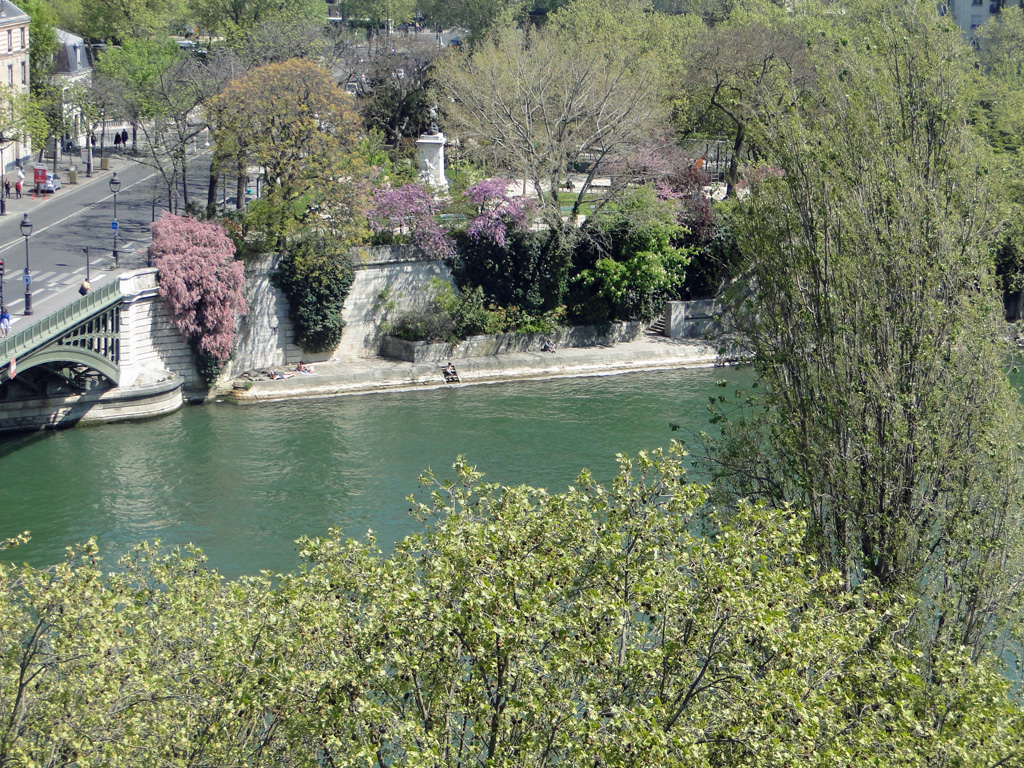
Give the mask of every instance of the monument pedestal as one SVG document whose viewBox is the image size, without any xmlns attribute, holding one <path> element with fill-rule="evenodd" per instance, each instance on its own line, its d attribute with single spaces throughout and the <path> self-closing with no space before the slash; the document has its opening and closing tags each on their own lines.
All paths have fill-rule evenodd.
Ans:
<svg viewBox="0 0 1024 768">
<path fill-rule="evenodd" d="M 420 171 L 420 178 L 427 184 L 436 190 L 442 192 L 447 191 L 448 185 L 444 170 L 444 148 L 446 139 L 443 133 L 439 132 L 434 134 L 423 134 L 417 140 L 417 160 Z"/>
</svg>

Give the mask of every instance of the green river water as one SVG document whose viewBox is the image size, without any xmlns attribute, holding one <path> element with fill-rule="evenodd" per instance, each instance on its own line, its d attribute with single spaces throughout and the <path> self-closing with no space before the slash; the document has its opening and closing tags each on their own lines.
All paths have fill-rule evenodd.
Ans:
<svg viewBox="0 0 1024 768">
<path fill-rule="evenodd" d="M 585 466 L 603 481 L 615 474 L 615 454 L 667 445 L 673 437 L 706 427 L 708 397 L 723 392 L 714 383 L 746 377 L 734 369 L 706 369 L 462 387 L 239 407 L 223 403 L 189 408 L 156 420 L 10 437 L 0 441 L 0 474 L 4 487 L 0 517 L 0 539 L 30 529 L 32 542 L 0 556 L 41 567 L 60 560 L 65 547 L 95 535 L 109 565 L 137 542 L 159 538 L 168 545 L 195 543 L 208 555 L 210 565 L 226 575 L 293 570 L 300 562 L 294 540 L 303 535 L 322 535 L 335 525 L 347 536 L 361 538 L 372 528 L 386 550 L 419 525 L 408 514 L 407 496 L 417 491 L 417 476 L 428 467 L 444 478 L 459 453 L 486 473 L 487 479 L 508 484 L 529 483 L 555 492 L 564 490 Z"/>
</svg>

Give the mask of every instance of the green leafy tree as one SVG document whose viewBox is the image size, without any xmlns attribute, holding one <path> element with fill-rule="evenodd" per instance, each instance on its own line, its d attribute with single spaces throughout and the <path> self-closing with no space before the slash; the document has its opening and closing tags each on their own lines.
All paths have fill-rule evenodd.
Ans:
<svg viewBox="0 0 1024 768">
<path fill-rule="evenodd" d="M 45 570 L 0 563 L 0 766 L 85 766 L 131 760 L 148 765 L 281 767 L 423 765 L 446 767 L 539 765 L 727 765 L 742 768 L 855 765 L 905 766 L 1012 765 L 1021 756 L 1022 711 L 988 657 L 974 663 L 958 648 L 936 654 L 934 680 L 917 675 L 915 648 L 904 643 L 913 603 L 880 592 L 869 580 L 847 592 L 840 572 L 822 568 L 806 547 L 807 514 L 746 503 L 727 516 L 706 511 L 706 489 L 687 482 L 678 455 L 640 453 L 606 486 L 585 472 L 566 493 L 489 484 L 461 459 L 451 482 L 426 478 L 424 503 L 412 505 L 425 527 L 385 556 L 371 539 L 357 543 L 337 535 L 300 541 L 308 565 L 296 573 L 224 582 L 193 549 L 168 553 L 143 544 L 111 571 L 102 567 L 94 541 L 69 551 L 65 561 Z"/>
<path fill-rule="evenodd" d="M 731 137 L 730 161 L 725 176 L 727 196 L 735 194 L 742 160 L 752 140 L 758 141 L 760 127 L 791 105 L 800 102 L 806 110 L 817 96 L 814 86 L 817 80 L 815 49 L 822 29 L 807 26 L 808 16 L 817 23 L 819 18 L 802 9 L 793 14 L 774 4 L 755 0 L 729 16 L 728 21 L 705 29 L 685 46 L 680 81 L 683 85 L 675 102 L 675 116 L 684 133 Z"/>
<path fill-rule="evenodd" d="M 142 161 L 157 170 L 169 192 L 181 184 L 183 191 L 183 204 L 188 208 L 191 193 L 187 181 L 186 167 L 188 151 L 207 125 L 200 107 L 219 90 L 230 70 L 229 64 L 214 56 L 213 62 L 203 62 L 194 57 L 185 56 L 172 40 L 128 40 L 119 48 L 105 52 L 96 63 L 94 78 L 94 107 L 86 112 L 96 121 L 102 115 L 120 117 L 132 123 L 142 135 Z"/>
<path fill-rule="evenodd" d="M 164 38 L 174 30 L 186 16 L 186 0 L 91 0 L 87 3 L 71 0 L 69 9 L 57 11 L 70 21 L 70 28 L 87 37 L 105 40 L 118 44 L 124 44 L 133 41 Z"/>
<path fill-rule="evenodd" d="M 287 24 L 291 22 L 324 22 L 324 4 L 316 0 L 233 0 L 187 0 L 189 12 L 197 25 L 211 35 L 233 36 L 244 30 L 250 29 L 266 24 Z"/>
<path fill-rule="evenodd" d="M 569 295 L 570 313 L 585 323 L 601 323 L 619 319 L 638 319 L 649 321 L 661 312 L 665 301 L 679 296 L 690 259 L 689 249 L 676 246 L 686 230 L 677 221 L 677 201 L 659 201 L 651 187 L 645 186 L 627 192 L 619 201 L 608 206 L 585 224 L 592 234 L 576 256 L 577 271 Z"/>
<path fill-rule="evenodd" d="M 357 151 L 359 120 L 350 97 L 341 90 L 328 72 L 310 61 L 292 60 L 256 68 L 229 83 L 210 104 L 209 116 L 217 146 L 215 164 L 244 178 L 249 166 L 263 167 L 267 193 L 253 207 L 248 227 L 257 226 L 270 249 L 280 247 L 286 236 L 309 228 L 329 231 L 334 238 L 352 243 L 362 237 L 367 227 L 362 211 L 367 192 L 366 181 L 371 174 Z"/>
<path fill-rule="evenodd" d="M 511 27 L 520 21 L 526 9 L 526 0 L 420 0 L 419 8 L 426 16 L 430 25 L 436 29 L 446 29 L 461 28 L 469 31 L 471 40 L 475 42 L 483 39 L 488 32 Z"/>
</svg>

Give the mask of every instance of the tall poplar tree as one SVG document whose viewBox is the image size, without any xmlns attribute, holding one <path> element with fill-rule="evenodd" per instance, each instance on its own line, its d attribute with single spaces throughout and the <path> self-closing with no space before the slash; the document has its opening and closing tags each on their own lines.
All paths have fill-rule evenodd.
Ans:
<svg viewBox="0 0 1024 768">
<path fill-rule="evenodd" d="M 924 595 L 918 628 L 926 648 L 935 642 L 982 648 L 991 631 L 1018 615 L 1021 580 L 1021 407 L 1007 379 L 1008 348 L 992 276 L 990 246 L 996 223 L 986 153 L 968 129 L 966 91 L 972 58 L 957 29 L 923 1 L 891 6 L 868 1 L 842 22 L 851 26 L 836 37 L 837 56 L 818 87 L 826 107 L 809 117 L 795 109 L 764 118 L 763 152 L 782 175 L 755 186 L 741 224 L 741 245 L 749 257 L 751 297 L 739 314 L 763 388 L 760 415 L 746 422 L 734 420 L 714 456 L 720 475 L 739 491 L 810 507 L 813 540 L 825 563 L 841 568 L 850 586 L 870 577 L 892 590 L 914 589 Z"/>
</svg>

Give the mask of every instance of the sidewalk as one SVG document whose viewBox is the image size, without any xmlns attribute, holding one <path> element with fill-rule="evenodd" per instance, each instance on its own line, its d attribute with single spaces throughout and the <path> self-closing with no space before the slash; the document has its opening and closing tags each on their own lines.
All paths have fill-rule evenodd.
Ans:
<svg viewBox="0 0 1024 768">
<path fill-rule="evenodd" d="M 316 374 L 295 373 L 293 377 L 281 380 L 269 380 L 256 371 L 235 380 L 229 397 L 241 403 L 268 402 L 299 398 L 314 398 L 387 391 L 403 391 L 510 381 L 610 375 L 631 372 L 716 366 L 728 362 L 720 355 L 717 347 L 706 342 L 689 339 L 674 339 L 645 333 L 640 339 L 611 346 L 560 349 L 554 353 L 531 352 L 467 358 L 453 360 L 461 379 L 461 384 L 444 385 L 440 363 L 411 363 L 375 358 L 315 363 Z"/>
</svg>

